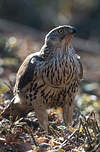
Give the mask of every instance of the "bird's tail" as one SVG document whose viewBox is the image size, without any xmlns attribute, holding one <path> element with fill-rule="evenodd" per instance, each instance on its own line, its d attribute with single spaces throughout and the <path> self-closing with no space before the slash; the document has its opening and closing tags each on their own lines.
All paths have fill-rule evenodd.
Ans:
<svg viewBox="0 0 100 152">
<path fill-rule="evenodd" d="M 15 98 L 14 96 L 10 102 L 6 108 L 5 106 L 5 108 L 1 114 L 0 115 L 5 118 L 9 118 L 10 114 L 11 108 L 15 99 Z"/>
<path fill-rule="evenodd" d="M 22 117 L 26 116 L 29 111 L 28 107 L 22 104 L 19 97 L 16 95 L 10 102 L 9 104 L 4 110 L 1 114 L 1 116 L 7 119 L 10 119 L 11 117 L 12 121 L 13 121 L 17 120 Z"/>
</svg>

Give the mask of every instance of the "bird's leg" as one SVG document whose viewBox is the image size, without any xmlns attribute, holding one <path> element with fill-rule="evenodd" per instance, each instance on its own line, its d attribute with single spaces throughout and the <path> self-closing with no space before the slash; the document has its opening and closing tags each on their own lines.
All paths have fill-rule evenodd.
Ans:
<svg viewBox="0 0 100 152">
<path fill-rule="evenodd" d="M 39 122 L 40 126 L 47 132 L 48 132 L 48 114 L 46 109 L 44 105 L 41 105 L 37 103 L 38 104 L 34 105 L 34 110 Z"/>
<path fill-rule="evenodd" d="M 44 105 L 36 104 L 38 105 L 34 105 L 34 110 L 39 122 L 40 126 L 45 130 L 48 135 L 49 133 L 55 135 L 57 137 L 56 131 L 55 130 L 52 126 L 48 124 L 48 114 L 46 109 Z"/>
<path fill-rule="evenodd" d="M 73 112 L 74 104 L 74 99 L 73 98 L 69 98 L 69 101 L 67 98 L 67 101 L 63 107 L 63 119 L 66 125 L 69 126 L 71 125 L 72 121 Z"/>
</svg>

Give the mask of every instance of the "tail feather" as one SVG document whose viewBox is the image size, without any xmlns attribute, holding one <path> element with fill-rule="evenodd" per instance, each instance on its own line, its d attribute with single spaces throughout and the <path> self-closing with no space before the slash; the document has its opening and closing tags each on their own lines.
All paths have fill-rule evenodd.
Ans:
<svg viewBox="0 0 100 152">
<path fill-rule="evenodd" d="M 20 98 L 17 97 L 19 96 L 15 96 L 11 101 L 9 104 L 4 110 L 1 114 L 1 116 L 7 119 L 10 119 L 10 116 L 12 116 L 12 121 L 18 120 L 19 118 L 24 117 L 25 117 L 30 110 L 28 107 L 29 106 L 24 105 L 20 102 Z"/>
</svg>

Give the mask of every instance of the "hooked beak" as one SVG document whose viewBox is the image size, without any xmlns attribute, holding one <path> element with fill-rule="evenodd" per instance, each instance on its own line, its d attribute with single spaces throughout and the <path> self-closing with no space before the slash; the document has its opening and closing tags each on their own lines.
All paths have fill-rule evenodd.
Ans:
<svg viewBox="0 0 100 152">
<path fill-rule="evenodd" d="M 75 34 L 77 31 L 78 30 L 74 27 L 73 26 L 70 33 Z"/>
</svg>

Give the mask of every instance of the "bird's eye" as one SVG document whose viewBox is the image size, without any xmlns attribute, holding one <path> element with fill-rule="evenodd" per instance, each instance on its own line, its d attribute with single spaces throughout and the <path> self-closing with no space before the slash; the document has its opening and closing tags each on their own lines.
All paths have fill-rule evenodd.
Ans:
<svg viewBox="0 0 100 152">
<path fill-rule="evenodd" d="M 65 31 L 63 29 L 59 29 L 58 32 L 59 33 L 61 34 Z"/>
</svg>

